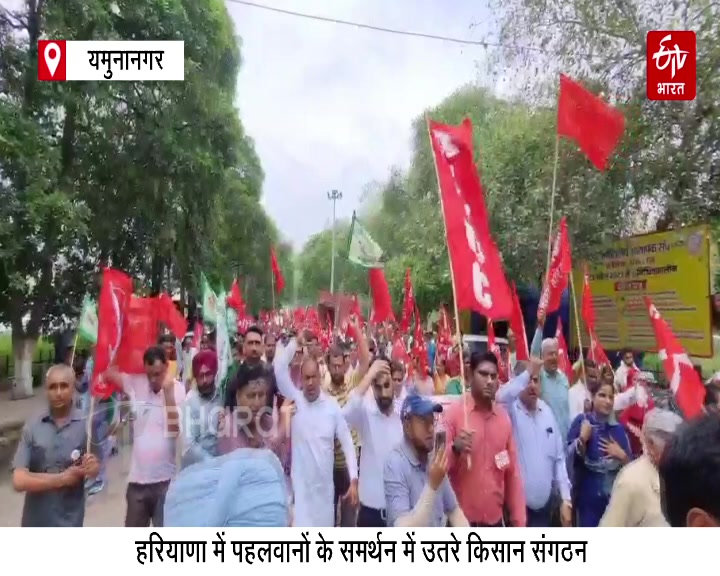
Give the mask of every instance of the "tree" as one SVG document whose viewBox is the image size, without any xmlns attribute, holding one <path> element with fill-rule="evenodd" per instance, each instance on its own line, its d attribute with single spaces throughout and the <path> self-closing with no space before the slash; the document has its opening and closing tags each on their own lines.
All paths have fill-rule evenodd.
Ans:
<svg viewBox="0 0 720 576">
<path fill-rule="evenodd" d="M 247 247 L 249 236 L 266 250 L 270 238 L 277 242 L 277 232 L 259 204 L 263 175 L 251 140 L 246 136 L 233 104 L 241 53 L 223 0 L 120 0 L 112 3 L 96 0 L 28 0 L 18 13 L 0 7 L 0 197 L 4 203 L 0 218 L 0 287 L 0 322 L 9 322 L 12 329 L 16 395 L 31 394 L 31 359 L 39 334 L 50 327 L 74 322 L 83 293 L 96 290 L 96 272 L 107 263 L 134 275 L 139 291 L 197 291 L 197 272 L 205 269 L 227 282 L 233 272 L 219 268 L 233 262 L 236 269 L 258 268 L 257 254 Z M 36 79 L 38 38 L 90 39 L 185 39 L 185 82 L 38 83 Z M 267 302 L 268 290 L 257 301 Z M 245 219 L 251 226 L 237 228 Z"/>
</svg>

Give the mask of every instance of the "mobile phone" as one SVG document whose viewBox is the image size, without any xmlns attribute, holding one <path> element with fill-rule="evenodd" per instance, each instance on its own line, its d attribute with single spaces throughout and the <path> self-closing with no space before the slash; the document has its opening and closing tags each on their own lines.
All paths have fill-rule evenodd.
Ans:
<svg viewBox="0 0 720 576">
<path fill-rule="evenodd" d="M 446 443 L 446 430 L 438 430 L 435 434 L 434 445 L 435 443 L 435 451 L 438 452 L 445 447 Z"/>
</svg>

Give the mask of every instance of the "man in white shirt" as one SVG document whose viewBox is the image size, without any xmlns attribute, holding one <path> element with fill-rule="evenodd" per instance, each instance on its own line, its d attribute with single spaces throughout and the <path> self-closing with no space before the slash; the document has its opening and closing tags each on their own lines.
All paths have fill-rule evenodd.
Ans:
<svg viewBox="0 0 720 576">
<path fill-rule="evenodd" d="M 106 372 L 105 377 L 112 380 L 130 397 L 134 407 L 133 441 L 126 497 L 127 503 L 125 527 L 148 527 L 152 521 L 153 527 L 162 527 L 165 495 L 171 480 L 176 475 L 176 460 L 180 430 L 180 417 L 178 409 L 185 399 L 185 390 L 183 385 L 175 379 L 164 350 L 161 346 L 153 346 L 146 350 L 143 357 L 145 375 L 122 374 L 112 369 Z"/>
<path fill-rule="evenodd" d="M 291 380 L 289 366 L 298 348 L 298 343 L 294 337 L 285 348 L 279 341 L 273 366 L 279 392 L 284 398 L 295 403 L 296 411 L 291 424 L 291 477 L 295 500 L 294 523 L 296 527 L 333 527 L 335 523 L 334 483 L 333 478 L 335 438 L 339 440 L 347 465 L 351 486 L 344 496 L 352 506 L 357 506 L 357 489 L 358 475 L 356 455 L 350 431 L 337 401 L 322 390 L 318 361 L 313 356 L 305 356 L 300 367 L 302 390 L 297 389 Z"/>
<path fill-rule="evenodd" d="M 403 431 L 399 413 L 395 409 L 396 401 L 389 362 L 382 358 L 376 359 L 359 385 L 351 392 L 343 409 L 343 413 L 350 427 L 358 432 L 362 449 L 360 459 L 359 499 L 360 505 L 357 517 L 357 527 L 386 527 L 385 496 L 383 478 L 384 463 L 390 451 L 403 440 Z"/>
<path fill-rule="evenodd" d="M 614 384 L 617 391 L 624 391 L 627 386 L 627 378 L 629 370 L 638 368 L 635 366 L 633 351 L 628 348 L 624 348 L 621 353 L 621 362 L 615 372 Z"/>
<path fill-rule="evenodd" d="M 599 386 L 600 380 L 599 370 L 595 362 L 589 359 L 584 360 L 585 381 L 581 378 L 568 390 L 570 418 L 571 423 L 578 415 L 587 412 L 591 406 L 592 392 Z M 647 395 L 643 387 L 631 387 L 615 395 L 614 400 L 614 409 L 616 412 L 621 411 L 637 402 L 642 403 L 647 401 Z"/>
</svg>

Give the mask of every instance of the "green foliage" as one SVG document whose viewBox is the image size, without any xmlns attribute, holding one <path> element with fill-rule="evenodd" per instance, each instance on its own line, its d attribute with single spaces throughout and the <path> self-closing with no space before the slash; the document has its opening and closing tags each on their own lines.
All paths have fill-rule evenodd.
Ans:
<svg viewBox="0 0 720 576">
<path fill-rule="evenodd" d="M 234 106 L 235 89 L 241 58 L 233 27 L 223 0 L 67 0 L 63 2 L 32 0 L 16 13 L 0 7 L 0 197 L 4 208 L 0 213 L 0 292 L 0 322 L 9 322 L 16 333 L 36 338 L 43 327 L 73 323 L 85 291 L 95 292 L 98 266 L 109 263 L 135 276 L 141 289 L 155 293 L 165 289 L 185 296 L 197 293 L 197 275 L 202 269 L 228 288 L 234 273 L 249 280 L 246 297 L 253 307 L 270 306 L 269 259 L 269 244 L 280 244 L 279 234 L 259 203 L 264 176 L 252 142 L 245 133 Z M 72 39 L 183 39 L 185 43 L 185 82 L 37 83 L 37 39 L 49 37 Z M 287 275 L 292 275 L 288 246 L 279 246 Z"/>
</svg>

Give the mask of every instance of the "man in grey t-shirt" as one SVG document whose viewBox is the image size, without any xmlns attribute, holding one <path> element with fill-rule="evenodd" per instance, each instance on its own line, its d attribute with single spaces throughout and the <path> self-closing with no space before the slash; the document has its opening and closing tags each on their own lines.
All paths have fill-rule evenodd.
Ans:
<svg viewBox="0 0 720 576">
<path fill-rule="evenodd" d="M 73 399 L 75 388 L 75 374 L 70 366 L 62 365 L 51 366 L 46 376 L 47 408 L 41 415 L 30 420 L 25 424 L 13 463 L 13 485 L 16 491 L 26 493 L 21 524 L 22 527 L 81 527 L 84 521 L 85 505 L 84 481 L 96 477 L 99 470 L 99 464 L 96 454 L 86 453 L 87 443 L 86 423 L 81 412 L 75 409 Z"/>
</svg>

